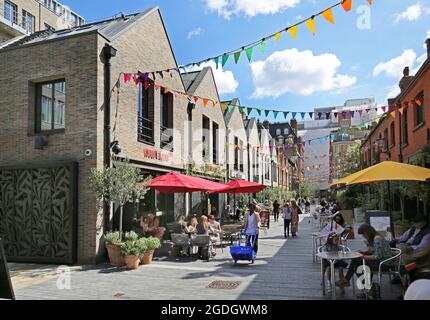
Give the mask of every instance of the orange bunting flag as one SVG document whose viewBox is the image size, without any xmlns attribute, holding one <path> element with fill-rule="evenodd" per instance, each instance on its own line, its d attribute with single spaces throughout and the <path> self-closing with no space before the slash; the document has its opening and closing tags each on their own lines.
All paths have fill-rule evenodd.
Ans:
<svg viewBox="0 0 430 320">
<path fill-rule="evenodd" d="M 195 103 L 197 103 L 197 102 L 199 98 L 200 97 L 194 96 L 193 98 Z"/>
<path fill-rule="evenodd" d="M 419 99 L 415 99 L 415 103 L 419 106 L 423 105 L 422 104 L 422 102 L 421 98 L 417 98 Z"/>
<path fill-rule="evenodd" d="M 172 91 L 168 88 L 164 87 L 164 93 L 166 94 L 171 92 Z"/>
<path fill-rule="evenodd" d="M 395 119 L 396 117 L 396 112 L 394 111 L 390 113 L 391 117 Z"/>
<path fill-rule="evenodd" d="M 402 115 L 403 115 L 404 109 L 403 107 L 399 109 L 399 113 Z"/>
<path fill-rule="evenodd" d="M 312 18 L 310 19 L 305 21 L 306 24 L 313 35 L 315 35 L 316 31 L 315 21 L 314 18 Z"/>
<path fill-rule="evenodd" d="M 282 32 L 279 32 L 274 35 L 274 39 L 276 42 L 279 41 L 280 38 L 282 34 Z"/>
<path fill-rule="evenodd" d="M 328 9 L 323 12 L 322 11 L 322 16 L 328 21 L 333 24 L 335 23 L 334 21 L 333 12 L 332 14 L 332 9 L 330 8 Z"/>
<path fill-rule="evenodd" d="M 209 100 L 205 98 L 203 100 L 203 105 L 206 107 L 208 103 Z"/>
<path fill-rule="evenodd" d="M 352 8 L 352 0 L 345 0 L 341 3 L 343 8 L 346 11 L 350 11 Z"/>
<path fill-rule="evenodd" d="M 369 5 L 372 5 L 373 0 L 368 0 Z"/>
<path fill-rule="evenodd" d="M 296 25 L 289 28 L 289 29 L 291 36 L 295 41 L 296 39 L 298 27 L 298 25 Z"/>
</svg>

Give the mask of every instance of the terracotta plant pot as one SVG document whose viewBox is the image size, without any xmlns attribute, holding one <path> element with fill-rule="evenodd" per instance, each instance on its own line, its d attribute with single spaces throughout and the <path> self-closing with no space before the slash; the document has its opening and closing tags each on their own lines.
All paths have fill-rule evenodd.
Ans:
<svg viewBox="0 0 430 320">
<path fill-rule="evenodd" d="M 120 267 L 126 265 L 125 259 L 124 258 L 121 254 L 121 248 L 124 244 L 106 244 L 106 249 L 107 247 L 110 262 L 112 266 Z"/>
<path fill-rule="evenodd" d="M 142 263 L 145 264 L 151 264 L 154 252 L 154 250 L 148 250 L 147 252 L 146 250 L 142 258 Z"/>
<path fill-rule="evenodd" d="M 128 269 L 129 269 L 133 270 L 138 269 L 140 261 L 139 257 L 131 255 L 125 257 L 125 261 Z"/>
</svg>

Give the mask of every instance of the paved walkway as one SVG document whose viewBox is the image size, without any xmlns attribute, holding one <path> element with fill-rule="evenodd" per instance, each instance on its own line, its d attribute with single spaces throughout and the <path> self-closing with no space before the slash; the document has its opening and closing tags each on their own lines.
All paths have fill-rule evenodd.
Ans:
<svg viewBox="0 0 430 320">
<path fill-rule="evenodd" d="M 277 299 L 330 299 L 330 295 L 323 297 L 320 283 L 320 264 L 312 262 L 311 233 L 315 231 L 312 227 L 307 216 L 302 215 L 299 229 L 299 236 L 295 238 L 283 239 L 282 220 L 277 223 L 271 222 L 270 232 L 261 235 L 257 259 L 253 265 L 243 262 L 234 265 L 227 246 L 222 254 L 220 248 L 214 260 L 206 262 L 189 258 L 176 258 L 168 257 L 157 259 L 152 265 L 142 266 L 133 272 L 123 268 L 113 268 L 106 264 L 88 267 L 76 267 L 71 273 L 71 289 L 57 289 L 58 275 L 52 267 L 46 267 L 49 273 L 36 281 L 25 283 L 25 275 L 17 271 L 12 272 L 15 276 L 13 280 L 17 299 L 168 299 L 204 300 L 209 299 L 248 299 L 252 300 Z M 236 289 L 220 289 L 206 288 L 210 283 L 217 280 L 240 282 Z M 400 287 L 388 285 L 384 287 L 385 299 L 394 298 L 400 294 Z M 337 291 L 337 299 L 354 299 L 351 288 L 347 288 L 344 293 Z M 362 241 L 357 240 L 350 243 L 353 248 L 361 248 Z"/>
</svg>

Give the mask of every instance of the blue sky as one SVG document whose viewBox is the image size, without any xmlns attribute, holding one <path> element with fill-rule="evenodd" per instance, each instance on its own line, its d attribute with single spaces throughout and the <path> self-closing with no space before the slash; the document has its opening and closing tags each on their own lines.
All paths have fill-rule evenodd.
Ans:
<svg viewBox="0 0 430 320">
<path fill-rule="evenodd" d="M 425 56 L 424 41 L 430 34 L 430 0 L 373 0 L 373 5 L 369 6 L 366 0 L 353 0 L 353 9 L 347 13 L 340 7 L 333 9 L 335 25 L 329 23 L 321 17 L 316 18 L 316 36 L 312 35 L 304 24 L 299 27 L 296 42 L 285 32 L 277 43 L 269 39 L 265 54 L 254 51 L 253 64 L 249 64 L 243 54 L 237 66 L 231 57 L 222 71 L 218 69 L 217 76 L 222 98 L 239 97 L 243 105 L 297 111 L 309 111 L 318 106 L 342 105 L 346 99 L 374 96 L 379 104 L 386 104 L 386 97 L 396 88 L 404 66 L 409 65 L 413 71 L 422 63 Z M 320 11 L 339 1 L 336 0 L 218 0 L 90 0 L 61 1 L 80 14 L 88 21 L 110 17 L 120 12 L 133 13 L 155 6 L 160 7 L 179 65 L 218 55 L 259 39 Z M 358 28 L 357 21 L 362 17 L 370 17 L 370 29 Z"/>
</svg>

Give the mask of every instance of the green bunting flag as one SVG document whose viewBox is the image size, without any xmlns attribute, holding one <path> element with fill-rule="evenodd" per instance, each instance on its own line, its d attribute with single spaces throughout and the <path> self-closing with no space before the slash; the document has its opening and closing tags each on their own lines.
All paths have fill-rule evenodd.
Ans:
<svg viewBox="0 0 430 320">
<path fill-rule="evenodd" d="M 230 104 L 228 107 L 228 112 L 232 111 L 234 107 L 234 105 Z"/>
<path fill-rule="evenodd" d="M 220 56 L 216 57 L 215 56 L 214 61 L 216 65 L 216 69 L 218 69 L 219 63 L 219 57 Z"/>
<path fill-rule="evenodd" d="M 290 112 L 283 112 L 285 119 L 287 119 L 287 117 L 289 113 Z"/>
<path fill-rule="evenodd" d="M 241 51 L 238 51 L 234 53 L 234 59 L 236 64 L 237 64 L 240 57 Z"/>
<path fill-rule="evenodd" d="M 260 117 L 261 115 L 261 109 L 255 109 L 259 115 Z"/>
<path fill-rule="evenodd" d="M 250 115 L 250 113 L 251 113 L 253 109 L 250 107 L 248 107 L 247 110 L 247 114 Z"/>
<path fill-rule="evenodd" d="M 228 54 L 224 54 L 222 57 L 222 66 L 223 68 L 229 58 L 229 55 Z"/>
<path fill-rule="evenodd" d="M 251 62 L 253 51 L 253 47 L 251 47 L 247 49 L 246 52 L 247 57 L 249 61 L 250 62 Z"/>
<path fill-rule="evenodd" d="M 265 110 L 265 116 L 268 117 L 268 116 L 271 111 L 269 110 Z"/>
<path fill-rule="evenodd" d="M 241 106 L 239 106 L 238 109 L 241 114 L 244 113 L 244 108 Z"/>
<path fill-rule="evenodd" d="M 274 115 L 275 120 L 276 119 L 278 115 L 279 112 L 277 111 L 273 111 Z"/>
<path fill-rule="evenodd" d="M 259 45 L 259 49 L 262 54 L 265 52 L 266 46 L 266 44 L 263 40 Z"/>
</svg>

